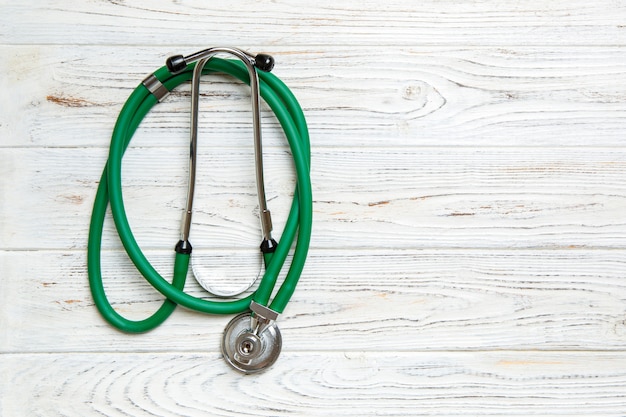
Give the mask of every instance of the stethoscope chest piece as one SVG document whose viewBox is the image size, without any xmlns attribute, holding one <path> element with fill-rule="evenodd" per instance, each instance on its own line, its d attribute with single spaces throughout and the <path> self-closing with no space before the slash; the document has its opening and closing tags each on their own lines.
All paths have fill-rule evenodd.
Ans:
<svg viewBox="0 0 626 417">
<path fill-rule="evenodd" d="M 282 348 L 282 339 L 280 331 L 275 323 L 260 324 L 258 318 L 248 313 L 242 313 L 233 318 L 226 327 L 224 332 L 221 346 L 223 355 L 227 363 L 238 371 L 248 374 L 261 371 L 269 367 L 277 360 Z"/>
</svg>

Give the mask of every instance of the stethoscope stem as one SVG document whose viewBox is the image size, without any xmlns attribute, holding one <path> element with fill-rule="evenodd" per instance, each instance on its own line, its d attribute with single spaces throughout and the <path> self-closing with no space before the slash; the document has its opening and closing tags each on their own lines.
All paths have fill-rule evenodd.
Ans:
<svg viewBox="0 0 626 417">
<path fill-rule="evenodd" d="M 240 59 L 248 70 L 250 80 L 255 159 L 256 182 L 263 242 L 272 242 L 271 232 L 273 228 L 269 208 L 268 210 L 264 180 L 260 104 L 259 81 L 257 67 L 269 71 L 273 65 L 273 58 L 262 54 L 255 56 L 236 48 L 216 47 L 200 51 L 185 57 L 173 57 L 168 60 L 168 66 L 175 70 L 190 63 L 197 62 L 192 74 L 190 147 L 188 190 L 185 210 L 183 216 L 181 232 L 181 241 L 188 243 L 192 219 L 196 174 L 196 168 L 200 80 L 204 67 L 217 53 L 228 53 Z"/>
</svg>

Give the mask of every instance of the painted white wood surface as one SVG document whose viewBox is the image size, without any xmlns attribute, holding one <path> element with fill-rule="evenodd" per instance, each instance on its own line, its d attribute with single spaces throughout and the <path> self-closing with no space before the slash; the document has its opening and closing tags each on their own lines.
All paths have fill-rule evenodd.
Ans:
<svg viewBox="0 0 626 417">
<path fill-rule="evenodd" d="M 28 391 L 13 390 L 11 403 L 18 403 L 21 415 L 202 416 L 269 416 L 292 415 L 321 416 L 336 415 L 354 416 L 371 415 L 397 416 L 464 415 L 604 415 L 623 416 L 623 388 L 626 383 L 626 358 L 623 353 L 596 352 L 592 357 L 585 353 L 481 352 L 441 353 L 315 353 L 284 353 L 281 358 L 282 364 L 256 377 L 233 378 L 230 370 L 217 354 L 190 351 L 185 354 L 85 353 L 18 356 L 6 355 L 0 370 L 11 370 L 7 383 L 17 386 L 30 386 Z"/>
<path fill-rule="evenodd" d="M 390 415 L 559 415 L 626 416 L 626 100 L 626 8 L 621 1 L 425 2 L 302 2 L 237 1 L 221 4 L 198 1 L 48 1 L 0 2 L 0 287 L 0 416 L 10 416 Z M 290 86 L 305 109 L 312 136 L 315 217 L 313 247 L 299 288 L 280 321 L 285 346 L 279 362 L 263 375 L 244 377 L 229 370 L 219 356 L 219 337 L 228 317 L 209 317 L 180 309 L 159 329 L 144 335 L 125 335 L 111 328 L 97 314 L 89 293 L 86 275 L 87 226 L 114 119 L 131 90 L 169 55 L 222 44 L 270 52 L 277 58 L 276 74 Z M 228 280 L 243 280 L 258 270 L 258 232 L 247 89 L 217 75 L 203 87 L 199 184 L 193 243 L 205 269 Z M 189 87 L 182 86 L 146 118 L 124 159 L 125 196 L 132 225 L 149 258 L 163 275 L 169 277 L 184 194 Z M 161 297 L 144 283 L 126 259 L 109 218 L 106 224 L 103 256 L 106 287 L 118 310 L 138 319 L 157 308 Z M 268 188 L 276 229 L 280 233 L 293 187 L 289 156 L 272 114 L 264 110 Z M 187 291 L 201 296 L 199 285 L 189 282 Z"/>
</svg>

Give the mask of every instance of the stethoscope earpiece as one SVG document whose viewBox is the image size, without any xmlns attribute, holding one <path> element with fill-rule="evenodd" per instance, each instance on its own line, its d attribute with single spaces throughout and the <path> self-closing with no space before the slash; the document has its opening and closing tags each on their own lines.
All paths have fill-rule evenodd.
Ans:
<svg viewBox="0 0 626 417">
<path fill-rule="evenodd" d="M 166 65 L 169 71 L 173 74 L 177 74 L 185 70 L 188 64 L 196 61 L 216 50 L 220 50 L 222 52 L 231 52 L 236 48 L 209 48 L 211 49 L 204 50 L 186 57 L 182 55 L 173 55 L 166 59 Z M 271 72 L 275 64 L 274 58 L 268 54 L 260 53 L 255 56 L 241 50 L 236 50 L 240 53 L 237 55 L 248 56 L 255 67 L 264 72 Z"/>
<path fill-rule="evenodd" d="M 173 74 L 177 74 L 185 70 L 187 66 L 187 63 L 183 55 L 176 55 L 169 57 L 166 61 L 166 65 L 169 71 Z"/>
<path fill-rule="evenodd" d="M 274 68 L 275 62 L 273 57 L 267 54 L 264 54 L 260 53 L 255 56 L 255 67 L 265 72 L 270 72 Z"/>
</svg>

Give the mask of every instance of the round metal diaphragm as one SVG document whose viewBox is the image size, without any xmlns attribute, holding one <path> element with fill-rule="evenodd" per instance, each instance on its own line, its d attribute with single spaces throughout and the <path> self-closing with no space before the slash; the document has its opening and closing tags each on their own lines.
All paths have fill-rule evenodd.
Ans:
<svg viewBox="0 0 626 417">
<path fill-rule="evenodd" d="M 243 313 L 233 318 L 226 327 L 223 337 L 221 347 L 223 355 L 228 364 L 237 370 L 246 374 L 258 372 L 267 368 L 273 364 L 279 356 L 282 345 L 282 338 L 279 330 L 275 323 L 265 328 L 260 335 L 255 334 L 251 328 L 251 313 Z"/>
<path fill-rule="evenodd" d="M 256 251 L 252 254 L 245 251 L 241 253 L 229 255 L 231 261 L 238 265 L 236 273 L 233 273 L 232 263 L 219 263 L 208 250 L 197 245 L 194 249 L 193 255 L 190 260 L 192 274 L 196 281 L 207 291 L 215 296 L 227 298 L 236 296 L 245 292 L 251 288 L 262 274 L 264 263 L 260 252 Z"/>
</svg>

